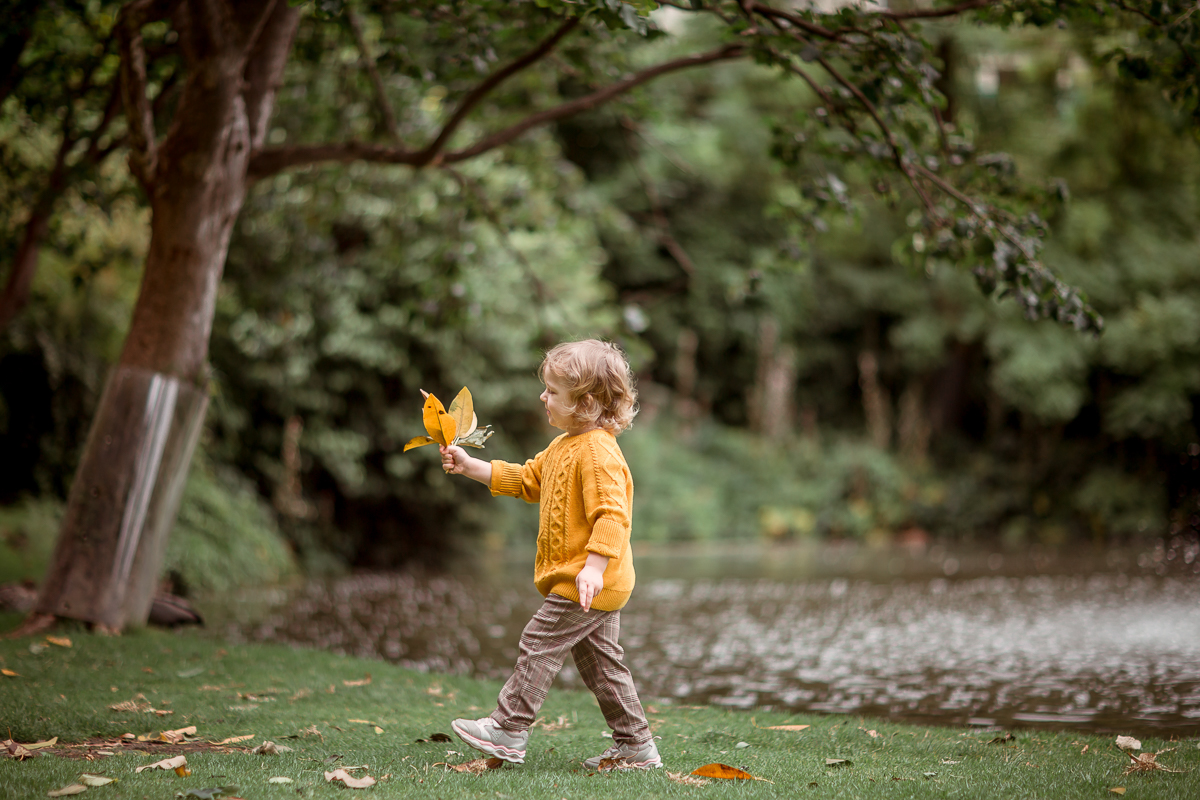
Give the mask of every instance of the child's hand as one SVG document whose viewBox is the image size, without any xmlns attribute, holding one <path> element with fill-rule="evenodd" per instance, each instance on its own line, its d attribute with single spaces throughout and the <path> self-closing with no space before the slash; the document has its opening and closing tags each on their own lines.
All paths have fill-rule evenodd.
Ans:
<svg viewBox="0 0 1200 800">
<path fill-rule="evenodd" d="M 577 576 L 576 585 L 579 593 L 581 606 L 585 611 L 590 610 L 591 604 L 595 597 L 603 588 L 603 570 L 591 564 L 584 567 Z"/>
<path fill-rule="evenodd" d="M 442 465 L 445 472 L 451 474 L 463 474 L 466 470 L 471 458 L 462 447 L 456 446 L 449 446 L 439 445 L 440 450 L 442 457 Z"/>
</svg>

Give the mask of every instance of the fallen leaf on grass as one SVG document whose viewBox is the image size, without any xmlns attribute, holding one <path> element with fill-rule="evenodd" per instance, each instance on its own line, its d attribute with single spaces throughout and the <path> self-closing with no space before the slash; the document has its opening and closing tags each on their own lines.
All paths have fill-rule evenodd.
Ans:
<svg viewBox="0 0 1200 800">
<path fill-rule="evenodd" d="M 1005 743 L 1016 740 L 1016 737 L 1010 732 L 1006 732 L 1003 736 L 999 736 L 992 739 L 986 743 L 991 744 Z"/>
<path fill-rule="evenodd" d="M 1116 746 L 1122 750 L 1126 751 L 1135 750 L 1140 750 L 1143 744 L 1133 736 L 1116 736 Z"/>
<path fill-rule="evenodd" d="M 45 641 L 50 644 L 62 647 L 68 648 L 72 647 L 72 643 L 70 639 L 65 637 L 46 636 Z"/>
<path fill-rule="evenodd" d="M 0 675 L 7 677 L 20 677 L 19 673 L 9 669 L 0 669 Z"/>
<path fill-rule="evenodd" d="M 9 756 L 20 761 L 34 757 L 36 754 L 20 744 L 10 741 L 5 743 L 6 752 Z"/>
<path fill-rule="evenodd" d="M 52 737 L 52 739 L 33 743 L 23 744 L 24 747 L 29 750 L 36 750 L 52 747 L 58 742 L 57 737 Z"/>
<path fill-rule="evenodd" d="M 1132 752 L 1125 751 L 1133 763 L 1127 766 L 1124 773 L 1126 775 L 1136 772 L 1162 771 L 1179 774 L 1187 772 L 1187 770 L 1178 770 L 1169 768 L 1157 762 L 1157 756 L 1172 751 L 1176 748 L 1151 753 L 1143 753 L 1136 756 Z"/>
<path fill-rule="evenodd" d="M 280 745 L 268 740 L 264 740 L 261 744 L 249 751 L 253 754 L 268 755 L 276 755 L 282 752 L 292 752 L 292 748 L 286 746 Z"/>
<path fill-rule="evenodd" d="M 467 773 L 477 775 L 482 774 L 490 770 L 497 769 L 503 766 L 503 760 L 495 757 L 482 758 L 458 764 L 451 764 L 443 762 L 436 763 L 431 766 L 444 766 L 450 770 L 462 773 Z"/>
<path fill-rule="evenodd" d="M 345 686 L 350 687 L 363 686 L 371 684 L 372 680 L 371 674 L 367 673 L 362 680 L 343 680 L 342 682 Z"/>
<path fill-rule="evenodd" d="M 1125 787 L 1114 787 L 1109 790 L 1112 794 L 1123 795 L 1126 791 Z"/>
<path fill-rule="evenodd" d="M 209 742 L 214 745 L 225 745 L 250 740 L 256 737 L 253 733 L 248 735 L 234 736 L 218 742 Z"/>
<path fill-rule="evenodd" d="M 864 732 L 867 735 L 872 738 L 879 738 L 882 736 L 875 730 L 867 730 L 861 727 L 857 729 Z"/>
<path fill-rule="evenodd" d="M 59 797 L 79 794 L 86 791 L 87 787 L 78 783 L 73 783 L 55 790 L 51 790 L 47 793 L 49 797 Z"/>
<path fill-rule="evenodd" d="M 853 762 L 847 759 L 833 758 L 825 758 L 825 765 L 838 767 L 843 766 L 852 766 Z"/>
<path fill-rule="evenodd" d="M 186 670 L 180 671 L 176 673 L 177 677 L 184 679 L 188 679 L 200 676 L 206 671 L 207 667 L 199 666 L 201 667 L 196 667 Z"/>
<path fill-rule="evenodd" d="M 80 782 L 88 786 L 96 787 L 106 785 L 114 782 L 118 779 L 98 774 L 90 773 L 84 773 L 80 775 Z"/>
<path fill-rule="evenodd" d="M 757 728 L 768 730 L 795 731 L 801 731 L 807 729 L 812 726 L 805 724 L 795 724 L 781 725 L 762 727 L 758 726 L 753 716 L 751 720 L 753 726 Z"/>
<path fill-rule="evenodd" d="M 174 744 L 180 743 L 188 736 L 194 736 L 197 731 L 196 725 L 192 725 L 180 729 L 169 731 L 164 731 L 159 734 L 159 738 L 163 741 Z"/>
<path fill-rule="evenodd" d="M 752 780 L 774 783 L 766 779 L 755 776 L 740 769 L 719 763 L 711 763 L 698 768 L 691 773 L 695 776 L 728 780 Z"/>
<path fill-rule="evenodd" d="M 185 755 L 180 755 L 171 758 L 162 760 L 153 764 L 141 766 L 136 768 L 135 772 L 140 773 L 146 770 L 158 769 L 167 770 L 175 770 L 181 767 L 186 767 L 187 760 Z"/>
<path fill-rule="evenodd" d="M 270 778 L 268 782 L 272 784 L 281 784 L 292 783 L 293 779 L 289 777 L 283 776 L 279 776 Z"/>
<path fill-rule="evenodd" d="M 331 772 L 324 772 L 324 777 L 327 782 L 339 781 L 350 788 L 366 788 L 375 784 L 375 779 L 369 776 L 365 776 L 362 778 L 355 778 L 348 773 L 345 769 L 338 769 Z"/>
<path fill-rule="evenodd" d="M 667 771 L 665 773 L 669 780 L 685 785 L 696 786 L 703 786 L 712 782 L 706 779 Z"/>
</svg>

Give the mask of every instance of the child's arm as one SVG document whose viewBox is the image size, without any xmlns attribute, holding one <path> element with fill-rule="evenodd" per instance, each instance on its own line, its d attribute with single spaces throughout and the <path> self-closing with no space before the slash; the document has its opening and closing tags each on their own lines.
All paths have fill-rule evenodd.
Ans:
<svg viewBox="0 0 1200 800">
<path fill-rule="evenodd" d="M 609 557 L 589 552 L 585 565 L 576 578 L 576 583 L 580 598 L 580 603 L 584 611 L 589 610 L 592 602 L 595 597 L 604 587 L 603 575 L 609 561 Z"/>
<path fill-rule="evenodd" d="M 490 462 L 471 457 L 461 446 L 439 446 L 442 456 L 443 469 L 448 473 L 463 475 L 486 485 L 490 485 L 492 472 L 492 466 Z"/>
</svg>

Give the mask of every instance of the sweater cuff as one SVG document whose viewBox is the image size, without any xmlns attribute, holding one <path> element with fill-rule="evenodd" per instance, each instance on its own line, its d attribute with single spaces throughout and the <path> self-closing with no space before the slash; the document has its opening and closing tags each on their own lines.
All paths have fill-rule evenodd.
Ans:
<svg viewBox="0 0 1200 800">
<path fill-rule="evenodd" d="M 586 547 L 586 551 L 611 558 L 620 558 L 629 540 L 629 531 L 617 522 L 602 517 L 594 524 L 590 538 Z"/>
<path fill-rule="evenodd" d="M 494 460 L 490 463 L 492 468 L 489 486 L 492 496 L 520 496 L 523 485 L 522 469 L 517 465 L 499 460 Z"/>
</svg>

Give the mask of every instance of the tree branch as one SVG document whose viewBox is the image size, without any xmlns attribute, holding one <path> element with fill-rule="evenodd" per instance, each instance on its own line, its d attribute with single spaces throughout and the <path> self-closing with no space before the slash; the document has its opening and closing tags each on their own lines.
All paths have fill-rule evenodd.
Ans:
<svg viewBox="0 0 1200 800">
<path fill-rule="evenodd" d="M 384 126 L 389 136 L 396 145 L 402 143 L 395 115 L 387 96 L 383 82 L 375 61 L 364 35 L 360 19 L 351 5 L 347 4 L 345 9 L 348 22 L 360 53 L 360 61 L 370 77 L 384 121 Z"/>
<path fill-rule="evenodd" d="M 448 164 L 463 161 L 508 143 L 530 129 L 592 108 L 660 75 L 679 70 L 743 56 L 747 50 L 741 45 L 726 45 L 718 49 L 661 63 L 586 96 L 531 115 L 503 130 L 486 137 L 470 147 L 429 158 L 426 150 L 414 151 L 401 147 L 384 146 L 354 141 L 262 149 L 254 154 L 249 165 L 249 176 L 256 181 L 294 167 L 326 162 L 345 163 L 358 160 L 416 166 Z"/>
<path fill-rule="evenodd" d="M 999 0 L 968 0 L 955 5 L 938 8 L 918 9 L 903 11 L 896 11 L 886 10 L 874 13 L 873 16 L 893 20 L 903 20 L 941 18 L 955 16 L 968 11 L 996 4 Z"/>
<path fill-rule="evenodd" d="M 724 60 L 740 58 L 747 52 L 743 45 L 726 45 L 714 50 L 665 62 L 646 69 L 616 83 L 588 95 L 532 115 L 505 129 L 489 136 L 468 148 L 446 153 L 443 159 L 444 163 L 453 163 L 468 159 L 507 143 L 532 128 L 577 114 L 595 107 L 646 82 L 664 74 Z"/>
<path fill-rule="evenodd" d="M 140 30 L 156 4 L 155 0 L 138 0 L 123 7 L 119 13 L 116 28 L 120 60 L 120 80 L 123 103 L 128 122 L 130 147 L 129 166 L 134 176 L 148 193 L 152 192 L 158 160 L 157 145 L 151 108 L 146 91 L 146 55 Z"/>
<path fill-rule="evenodd" d="M 431 160 L 437 157 L 446 143 L 472 109 L 488 94 L 507 78 L 537 62 L 552 50 L 558 42 L 580 24 L 580 18 L 569 18 L 552 34 L 533 49 L 508 65 L 492 73 L 463 100 L 437 137 L 421 154 Z"/>
<path fill-rule="evenodd" d="M 292 43 L 300 18 L 299 9 L 284 0 L 277 0 L 272 10 L 259 29 L 254 43 L 249 52 L 245 72 L 245 86 L 244 93 L 246 112 L 250 128 L 250 145 L 252 149 L 260 148 L 266 139 L 269 119 L 274 107 L 274 97 L 283 68 L 291 50 Z"/>
</svg>

